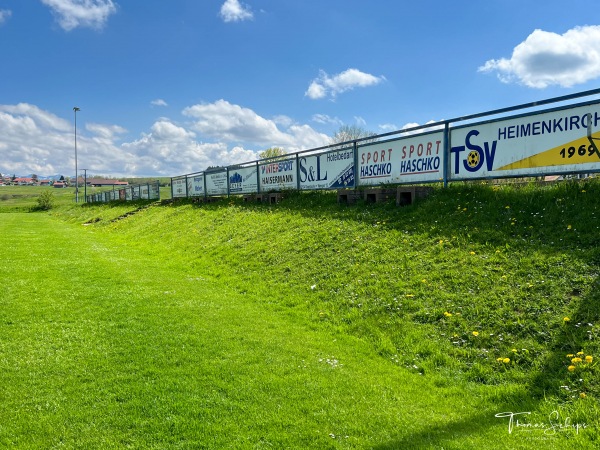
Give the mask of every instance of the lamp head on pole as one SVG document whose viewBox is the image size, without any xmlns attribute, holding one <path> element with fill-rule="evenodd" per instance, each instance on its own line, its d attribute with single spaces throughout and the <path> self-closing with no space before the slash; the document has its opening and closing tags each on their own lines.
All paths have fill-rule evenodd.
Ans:
<svg viewBox="0 0 600 450">
<path fill-rule="evenodd" d="M 73 107 L 73 111 L 75 112 L 80 111 L 80 108 L 78 107 Z"/>
</svg>

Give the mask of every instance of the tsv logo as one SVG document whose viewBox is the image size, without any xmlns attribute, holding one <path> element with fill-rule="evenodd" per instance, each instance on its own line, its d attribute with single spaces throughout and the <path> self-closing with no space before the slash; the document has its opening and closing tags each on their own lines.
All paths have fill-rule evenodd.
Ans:
<svg viewBox="0 0 600 450">
<path fill-rule="evenodd" d="M 488 142 L 488 141 L 483 142 L 483 147 L 476 144 L 473 138 L 479 135 L 478 130 L 472 130 L 465 136 L 465 145 L 457 146 L 451 148 L 451 153 L 454 154 L 454 174 L 460 173 L 460 164 L 462 160 L 462 166 L 469 172 L 476 172 L 480 170 L 485 163 L 487 171 L 492 171 L 496 151 L 497 141 Z M 466 155 L 462 155 L 463 152 L 467 152 Z"/>
</svg>

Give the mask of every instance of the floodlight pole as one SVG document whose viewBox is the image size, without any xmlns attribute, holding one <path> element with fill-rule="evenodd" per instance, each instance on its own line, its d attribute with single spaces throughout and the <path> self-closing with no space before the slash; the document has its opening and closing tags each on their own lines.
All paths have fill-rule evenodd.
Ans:
<svg viewBox="0 0 600 450">
<path fill-rule="evenodd" d="M 77 155 L 77 123 L 76 119 L 77 117 L 77 113 L 81 109 L 77 107 L 73 107 L 74 115 L 75 131 L 74 135 L 75 139 L 74 144 L 75 142 L 75 171 L 76 181 L 75 179 L 76 184 L 75 195 L 76 203 L 78 203 L 78 176 Z"/>
</svg>

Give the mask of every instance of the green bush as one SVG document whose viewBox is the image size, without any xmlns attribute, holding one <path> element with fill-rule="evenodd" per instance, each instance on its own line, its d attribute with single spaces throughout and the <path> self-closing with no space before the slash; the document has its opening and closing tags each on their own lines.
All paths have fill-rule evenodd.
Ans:
<svg viewBox="0 0 600 450">
<path fill-rule="evenodd" d="M 41 194 L 36 200 L 37 204 L 36 210 L 40 210 L 45 211 L 50 210 L 55 204 L 55 200 L 53 192 L 49 190 L 44 190 Z"/>
</svg>

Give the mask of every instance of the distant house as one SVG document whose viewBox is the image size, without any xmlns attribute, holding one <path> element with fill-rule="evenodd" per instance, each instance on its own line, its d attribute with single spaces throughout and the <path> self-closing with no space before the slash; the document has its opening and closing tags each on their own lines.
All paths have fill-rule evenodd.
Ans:
<svg viewBox="0 0 600 450">
<path fill-rule="evenodd" d="M 49 186 L 50 184 L 50 180 L 40 180 L 39 185 L 42 186 Z"/>
<path fill-rule="evenodd" d="M 32 178 L 18 177 L 13 180 L 13 184 L 22 185 L 32 185 L 36 184 L 36 181 Z"/>
<path fill-rule="evenodd" d="M 55 181 L 53 185 L 54 188 L 65 188 L 67 187 L 66 183 L 58 181 Z"/>
</svg>

